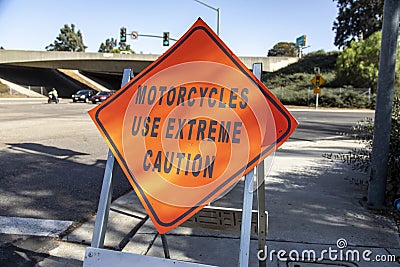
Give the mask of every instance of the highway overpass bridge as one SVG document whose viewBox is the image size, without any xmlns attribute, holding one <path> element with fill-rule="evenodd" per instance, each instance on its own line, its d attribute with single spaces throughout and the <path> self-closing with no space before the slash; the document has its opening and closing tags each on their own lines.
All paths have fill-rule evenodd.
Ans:
<svg viewBox="0 0 400 267">
<path fill-rule="evenodd" d="M 10 50 L 0 50 L 0 64 L 7 65 L 56 69 L 70 69 L 97 73 L 116 74 L 120 74 L 125 67 L 132 67 L 137 74 L 158 58 L 161 55 L 149 54 L 127 54 L 105 53 L 73 52 L 47 51 L 32 51 Z M 263 71 L 274 71 L 293 63 L 297 62 L 298 58 L 294 57 L 239 57 L 244 64 L 251 70 L 252 64 L 260 62 L 263 63 Z"/>
<path fill-rule="evenodd" d="M 79 87 L 90 87 L 100 91 L 105 88 L 112 89 L 119 89 L 121 73 L 124 68 L 133 68 L 135 73 L 139 73 L 159 57 L 161 55 L 151 54 L 127 54 L 105 53 L 77 52 L 41 51 L 8 50 L 0 49 L 0 78 L 6 79 L 10 76 L 16 84 L 29 86 L 34 85 L 38 86 L 39 80 L 42 76 L 44 80 L 46 75 L 40 73 L 52 71 L 52 75 L 60 75 L 58 83 L 66 76 L 70 79 L 78 81 L 73 89 L 70 84 L 68 86 L 58 85 L 59 90 L 67 90 L 63 87 L 71 88 L 64 95 L 68 95 Z M 272 72 L 298 61 L 296 57 L 244 57 L 239 57 L 242 62 L 251 70 L 252 64 L 260 62 L 263 64 L 263 71 Z M 45 86 L 57 86 L 53 83 L 44 81 Z M 75 73 L 70 72 L 74 69 Z M 62 70 L 60 74 L 58 70 Z M 27 74 L 31 71 L 31 75 Z M 31 77 L 30 81 L 27 77 Z"/>
</svg>

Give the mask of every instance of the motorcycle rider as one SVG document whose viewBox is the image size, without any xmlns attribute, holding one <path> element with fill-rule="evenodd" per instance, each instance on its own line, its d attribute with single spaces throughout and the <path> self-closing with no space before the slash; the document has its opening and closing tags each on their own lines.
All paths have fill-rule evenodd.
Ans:
<svg viewBox="0 0 400 267">
<path fill-rule="evenodd" d="M 57 103 L 58 101 L 58 94 L 57 90 L 53 87 L 52 89 L 48 94 L 49 98 Z"/>
</svg>

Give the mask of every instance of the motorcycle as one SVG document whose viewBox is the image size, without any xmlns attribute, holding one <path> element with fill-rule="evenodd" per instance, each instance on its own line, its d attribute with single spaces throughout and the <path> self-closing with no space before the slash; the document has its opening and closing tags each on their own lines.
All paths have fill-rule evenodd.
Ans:
<svg viewBox="0 0 400 267">
<path fill-rule="evenodd" d="M 53 94 L 49 94 L 48 99 L 48 104 L 49 104 L 53 102 L 57 104 L 59 103 L 59 101 L 58 97 L 54 96 Z"/>
</svg>

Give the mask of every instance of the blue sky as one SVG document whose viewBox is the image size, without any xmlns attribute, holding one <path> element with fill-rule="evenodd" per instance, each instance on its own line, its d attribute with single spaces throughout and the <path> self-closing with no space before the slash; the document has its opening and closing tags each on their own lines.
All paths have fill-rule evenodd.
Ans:
<svg viewBox="0 0 400 267">
<path fill-rule="evenodd" d="M 217 12 L 198 3 L 193 0 L 155 0 L 135 1 L 131 0 L 105 1 L 101 0 L 93 1 L 72 0 L 68 1 L 40 0 L 35 1 L 17 0 L 0 0 L 0 45 L 7 49 L 44 51 L 46 46 L 54 41 L 64 24 L 74 24 L 82 33 L 87 52 L 97 52 L 100 44 L 110 37 L 119 38 L 119 27 L 126 26 L 128 33 L 135 30 L 141 34 L 161 35 L 165 31 L 170 31 L 170 36 L 177 39 L 185 33 L 199 16 L 216 32 L 217 18 Z M 305 53 L 322 49 L 326 51 L 338 50 L 333 44 L 334 36 L 332 25 L 337 15 L 336 3 L 331 0 L 308 0 L 302 1 L 286 0 L 204 0 L 202 1 L 221 10 L 220 25 L 220 37 L 234 53 L 240 56 L 266 56 L 269 49 L 278 42 L 283 41 L 295 42 L 296 38 L 304 34 L 307 34 L 307 44 L 310 48 L 305 49 Z M 128 38 L 128 42 L 136 53 L 162 54 L 168 47 L 162 47 L 162 39 L 139 37 L 138 41 Z"/>
</svg>

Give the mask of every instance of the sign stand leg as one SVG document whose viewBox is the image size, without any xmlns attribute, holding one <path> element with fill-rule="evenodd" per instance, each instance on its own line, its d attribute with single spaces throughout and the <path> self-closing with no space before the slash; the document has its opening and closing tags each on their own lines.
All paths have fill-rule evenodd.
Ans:
<svg viewBox="0 0 400 267">
<path fill-rule="evenodd" d="M 112 187 L 113 183 L 112 178 L 113 169 L 115 160 L 111 150 L 109 150 L 107 160 L 103 181 L 96 218 L 94 230 L 91 245 L 91 247 L 102 248 L 104 244 L 104 241 L 107 224 L 112 195 Z"/>
<path fill-rule="evenodd" d="M 111 203 L 112 195 L 113 180 L 112 177 L 115 159 L 113 154 L 111 150 L 109 150 L 108 153 L 105 171 L 104 174 L 102 187 L 98 207 L 94 229 L 92 238 L 91 247 L 97 248 L 101 248 L 104 246 L 104 242 L 109 213 Z M 134 76 L 133 69 L 127 68 L 123 70 L 123 75 L 121 85 L 122 86 L 129 82 L 130 79 Z"/>
<path fill-rule="evenodd" d="M 239 266 L 242 267 L 248 266 L 249 262 L 250 246 L 251 219 L 252 213 L 253 190 L 252 187 L 254 176 L 254 169 L 245 175 L 245 183 L 243 195 L 243 204 L 242 215 L 241 230 L 240 249 L 239 262 Z"/>
<path fill-rule="evenodd" d="M 266 209 L 265 204 L 265 182 L 264 178 L 265 174 L 264 169 L 264 161 L 261 161 L 257 168 L 257 190 L 258 212 L 258 250 L 266 252 L 265 250 L 267 229 L 267 220 L 265 212 Z M 259 267 L 266 267 L 266 260 L 259 260 Z M 262 258 L 266 258 L 264 254 Z"/>
<path fill-rule="evenodd" d="M 257 167 L 256 171 L 257 177 L 257 194 L 258 216 L 258 251 L 264 251 L 266 254 L 265 247 L 266 242 L 267 224 L 267 220 L 265 212 L 265 182 L 264 178 L 265 174 L 264 165 L 264 161 L 261 161 Z M 262 63 L 253 63 L 253 73 L 261 82 L 262 76 Z M 266 267 L 266 261 L 259 260 L 259 267 Z M 300 48 L 301 50 L 301 45 Z"/>
<path fill-rule="evenodd" d="M 164 252 L 164 256 L 166 259 L 170 259 L 170 255 L 169 250 L 167 239 L 165 234 L 161 234 L 161 238 Z"/>
</svg>

